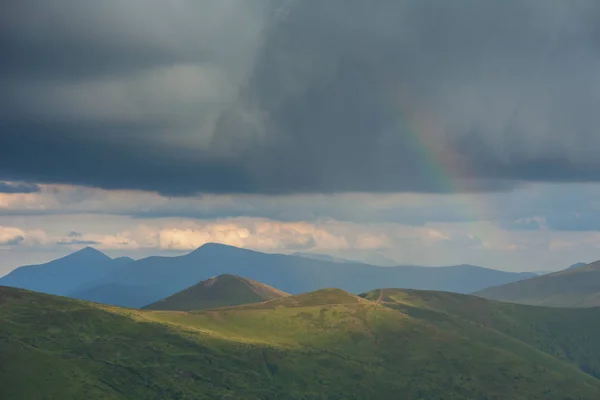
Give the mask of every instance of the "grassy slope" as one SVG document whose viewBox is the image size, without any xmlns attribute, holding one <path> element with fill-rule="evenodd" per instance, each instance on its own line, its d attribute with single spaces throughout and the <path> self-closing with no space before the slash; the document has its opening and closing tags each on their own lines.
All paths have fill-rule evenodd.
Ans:
<svg viewBox="0 0 600 400">
<path fill-rule="evenodd" d="M 600 308 L 572 308 L 536 307 L 525 305 L 497 302 L 473 296 L 444 292 L 385 289 L 370 292 L 363 296 L 368 299 L 382 299 L 382 303 L 416 317 L 425 318 L 443 328 L 449 325 L 470 326 L 464 322 L 471 322 L 471 329 L 488 328 L 517 339 L 541 350 L 557 358 L 568 361 L 582 370 L 600 379 L 600 312 Z"/>
<path fill-rule="evenodd" d="M 225 274 L 198 283 L 186 289 L 164 299 L 146 306 L 142 308 L 154 310 L 165 310 L 184 311 L 206 309 L 252 303 L 256 303 L 268 300 L 289 296 L 289 294 L 264 284 L 248 279 L 233 275 Z"/>
<path fill-rule="evenodd" d="M 440 325 L 428 312 L 430 306 L 422 306 L 423 315 L 395 310 L 336 290 L 328 290 L 251 305 L 199 312 L 142 311 L 122 309 L 8 288 L 0 288 L 0 355 L 0 377 L 3 399 L 35 398 L 42 388 L 47 398 L 101 398 L 288 399 L 437 399 L 596 399 L 600 389 L 600 382 L 570 365 L 492 329 L 473 330 L 464 326 L 474 325 L 458 316 L 452 324 Z"/>
<path fill-rule="evenodd" d="M 569 269 L 517 282 L 489 288 L 476 293 L 476 295 L 490 299 L 532 305 L 560 307 L 589 307 L 600 306 L 600 261 L 577 268 Z"/>
</svg>

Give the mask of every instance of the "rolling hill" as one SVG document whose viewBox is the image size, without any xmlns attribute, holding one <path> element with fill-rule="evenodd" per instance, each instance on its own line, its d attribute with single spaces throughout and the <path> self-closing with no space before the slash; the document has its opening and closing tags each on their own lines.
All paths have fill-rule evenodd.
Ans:
<svg viewBox="0 0 600 400">
<path fill-rule="evenodd" d="M 114 259 L 91 247 L 87 247 L 83 249 L 59 259 L 54 260 L 45 264 L 25 266 L 16 269 L 0 279 L 0 285 L 10 286 L 32 290 L 50 294 L 63 295 L 68 295 L 79 288 L 97 281 L 106 275 L 134 261 L 132 258 L 122 257 Z"/>
<path fill-rule="evenodd" d="M 564 308 L 542 307 L 492 301 L 475 296 L 441 292 L 392 289 L 380 289 L 361 295 L 364 298 L 377 301 L 386 306 L 418 318 L 425 318 L 442 329 L 455 328 L 460 327 L 467 330 L 464 335 L 481 337 L 491 330 L 518 340 L 562 360 L 568 361 L 590 375 L 600 379 L 600 344 L 597 340 L 600 330 L 600 308 Z"/>
<path fill-rule="evenodd" d="M 233 275 L 227 274 L 205 280 L 186 289 L 159 301 L 143 307 L 144 309 L 157 310 L 162 310 L 185 311 L 207 309 L 228 306 L 232 306 L 250 303 L 256 303 L 288 296 L 289 294 L 259 282 Z"/>
<path fill-rule="evenodd" d="M 387 399 L 391 398 L 460 400 L 473 399 L 547 399 L 596 400 L 600 391 L 597 366 L 600 355 L 595 339 L 599 330 L 600 309 L 576 309 L 569 319 L 560 325 L 568 310 L 541 308 L 498 303 L 474 297 L 447 293 L 411 291 L 393 289 L 368 292 L 360 297 L 337 289 L 328 289 L 254 304 L 194 312 L 149 311 L 125 309 L 15 289 L 2 287 L 0 293 L 0 354 L 0 386 L 5 399 L 35 398 L 41 392 L 48 398 L 93 399 L 162 399 L 166 398 L 223 399 Z"/>
<path fill-rule="evenodd" d="M 353 293 L 361 293 L 378 287 L 391 286 L 418 289 L 451 291 L 461 293 L 469 293 L 489 287 L 532 277 L 534 273 L 512 273 L 465 265 L 442 267 L 418 267 L 414 266 L 380 267 L 358 263 L 343 263 L 277 254 L 268 254 L 219 244 L 209 243 L 186 255 L 174 257 L 151 257 L 133 262 L 76 291 L 69 293 L 70 297 L 126 307 L 141 307 L 172 295 L 188 287 L 193 283 L 223 274 L 240 275 L 276 287 L 288 293 L 295 294 L 312 291 L 327 287 L 337 287 Z"/>
<path fill-rule="evenodd" d="M 477 292 L 475 295 L 490 299 L 516 303 L 557 307 L 592 307 L 600 305 L 600 261 L 581 266 L 521 281 L 490 288 Z"/>
</svg>

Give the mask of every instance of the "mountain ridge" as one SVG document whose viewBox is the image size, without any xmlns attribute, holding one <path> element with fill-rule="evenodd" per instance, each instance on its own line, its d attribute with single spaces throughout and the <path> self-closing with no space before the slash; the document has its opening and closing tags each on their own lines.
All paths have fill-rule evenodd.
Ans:
<svg viewBox="0 0 600 400">
<path fill-rule="evenodd" d="M 131 307 L 140 307 L 169 296 L 188 287 L 190 282 L 197 282 L 213 276 L 228 274 L 243 276 L 266 284 L 292 294 L 308 292 L 325 287 L 338 287 L 353 293 L 359 293 L 391 283 L 400 286 L 419 289 L 437 289 L 467 293 L 498 284 L 527 278 L 535 275 L 528 273 L 510 273 L 473 266 L 423 267 L 406 266 L 398 267 L 382 267 L 359 263 L 337 263 L 279 254 L 270 254 L 218 244 L 209 243 L 185 255 L 173 257 L 151 257 L 137 261 L 118 271 L 101 284 L 118 284 L 128 288 L 128 297 L 132 291 L 140 293 L 140 301 L 125 303 L 112 302 L 112 295 L 90 297 L 84 292 L 76 293 L 78 298 Z"/>
<path fill-rule="evenodd" d="M 424 290 L 443 290 L 464 293 L 474 292 L 484 288 L 531 277 L 533 273 L 513 273 L 466 265 L 441 267 L 429 267 L 407 266 L 385 267 L 359 263 L 338 263 L 280 254 L 270 254 L 214 243 L 208 243 L 187 254 L 173 257 L 154 256 L 123 263 L 112 260 L 113 269 L 99 273 L 92 278 L 67 287 L 66 282 L 61 291 L 50 292 L 40 287 L 28 287 L 44 292 L 65 295 L 84 300 L 129 307 L 142 307 L 172 295 L 188 287 L 193 283 L 224 274 L 243 276 L 280 289 L 287 293 L 296 294 L 328 287 L 337 287 L 353 293 L 359 293 L 387 285 Z M 0 284 L 11 284 L 0 279 Z"/>
<path fill-rule="evenodd" d="M 494 300 L 532 305 L 558 307 L 591 307 L 600 306 L 600 260 L 584 265 L 521 281 L 484 289 L 475 293 L 478 296 Z"/>
</svg>

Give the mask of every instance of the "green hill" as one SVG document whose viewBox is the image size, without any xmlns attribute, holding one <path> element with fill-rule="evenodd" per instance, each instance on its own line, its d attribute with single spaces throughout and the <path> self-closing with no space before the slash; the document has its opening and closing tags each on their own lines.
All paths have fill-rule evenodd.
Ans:
<svg viewBox="0 0 600 400">
<path fill-rule="evenodd" d="M 478 296 L 494 300 L 524 304 L 557 307 L 589 307 L 600 306 L 600 260 L 587 265 L 571 268 L 558 272 L 486 289 L 475 293 Z"/>
<path fill-rule="evenodd" d="M 254 304 L 203 311 L 178 312 L 123 309 L 0 286 L 0 384 L 3 399 L 243 399 L 495 399 L 598 399 L 600 381 L 582 370 L 575 359 L 587 353 L 590 363 L 600 358 L 594 342 L 600 309 L 561 310 L 502 304 L 473 297 L 445 293 L 398 290 L 374 291 L 358 297 L 337 289 L 331 289 Z M 561 325 L 560 321 L 569 311 L 575 312 Z"/>
<path fill-rule="evenodd" d="M 289 294 L 272 287 L 250 279 L 228 274 L 224 274 L 214 278 L 207 279 L 162 300 L 143 307 L 144 309 L 157 310 L 163 310 L 184 311 L 206 309 L 228 306 L 232 306 L 250 303 L 256 303 L 268 300 L 289 296 Z"/>
<path fill-rule="evenodd" d="M 361 295 L 367 299 L 378 299 L 382 304 L 418 318 L 424 318 L 443 329 L 460 326 L 471 329 L 489 329 L 518 340 L 562 360 L 567 361 L 589 374 L 600 379 L 600 343 L 597 339 L 600 335 L 600 308 L 566 308 L 538 307 L 492 301 L 474 296 L 443 292 L 390 289 L 381 289 Z"/>
</svg>

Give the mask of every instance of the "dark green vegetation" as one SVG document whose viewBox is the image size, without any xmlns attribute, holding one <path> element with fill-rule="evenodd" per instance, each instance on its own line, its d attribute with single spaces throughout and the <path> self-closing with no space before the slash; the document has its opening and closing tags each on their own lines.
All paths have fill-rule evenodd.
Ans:
<svg viewBox="0 0 600 400">
<path fill-rule="evenodd" d="M 264 284 L 248 279 L 233 275 L 225 274 L 201 282 L 173 295 L 144 307 L 144 309 L 157 310 L 162 310 L 185 311 L 207 309 L 228 306 L 232 306 L 251 303 L 256 303 L 288 296 L 289 294 Z"/>
<path fill-rule="evenodd" d="M 565 270 L 521 281 L 490 288 L 477 292 L 476 295 L 490 299 L 508 302 L 556 307 L 587 307 L 600 306 L 600 261 L 582 266 L 574 266 Z"/>
<path fill-rule="evenodd" d="M 599 368 L 600 347 L 595 340 L 600 332 L 600 309 L 565 310 L 504 304 L 464 295 L 391 289 L 370 292 L 360 298 L 335 288 L 253 304 L 194 312 L 130 310 L 3 287 L 0 292 L 0 380 L 3 399 L 40 398 L 41 392 L 49 399 L 306 399 L 524 399 L 598 399 L 600 392 Z"/>
<path fill-rule="evenodd" d="M 187 288 L 192 284 L 223 274 L 234 274 L 258 281 L 293 294 L 308 292 L 329 287 L 337 287 L 356 294 L 379 287 L 388 286 L 418 289 L 443 290 L 461 293 L 470 293 L 489 287 L 529 278 L 536 274 L 498 271 L 470 265 L 462 265 L 442 267 L 421 267 L 415 266 L 381 267 L 340 260 L 317 259 L 300 256 L 262 253 L 214 243 L 209 243 L 188 254 L 175 257 L 150 257 L 136 261 L 119 259 L 113 260 L 99 252 L 88 248 L 84 253 L 93 257 L 72 258 L 79 253 L 38 266 L 20 268 L 0 280 L 0 285 L 18 287 L 90 301 L 127 307 L 139 308 L 163 299 Z M 55 290 L 56 285 L 60 285 L 60 291 Z"/>
</svg>

